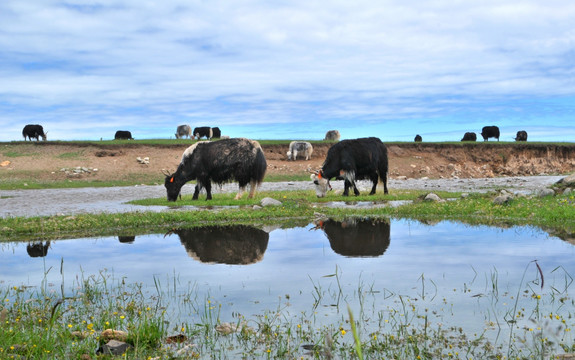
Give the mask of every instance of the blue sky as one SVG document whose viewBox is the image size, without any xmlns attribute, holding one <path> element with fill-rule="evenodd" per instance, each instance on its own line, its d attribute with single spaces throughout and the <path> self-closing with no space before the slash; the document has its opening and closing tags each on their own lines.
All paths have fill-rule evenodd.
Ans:
<svg viewBox="0 0 575 360">
<path fill-rule="evenodd" d="M 111 139 L 116 129 L 131 130 L 135 138 L 172 138 L 177 125 L 220 126 L 223 134 L 261 139 L 322 139 L 328 129 L 338 129 L 344 139 L 378 135 L 383 141 L 411 141 L 417 133 L 426 141 L 459 141 L 465 131 L 480 132 L 484 125 L 499 125 L 503 140 L 511 140 L 518 130 L 527 130 L 532 141 L 575 141 L 575 2 L 562 0 L 530 1 L 395 1 L 326 1 L 304 0 L 285 1 L 95 0 L 2 0 L 0 10 L 0 141 L 22 140 L 21 131 L 25 124 L 43 124 L 50 140 Z"/>
</svg>

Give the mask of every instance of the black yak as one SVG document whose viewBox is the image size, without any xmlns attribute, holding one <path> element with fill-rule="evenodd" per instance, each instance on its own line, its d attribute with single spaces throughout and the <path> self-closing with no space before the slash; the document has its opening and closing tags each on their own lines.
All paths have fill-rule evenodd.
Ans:
<svg viewBox="0 0 575 360">
<path fill-rule="evenodd" d="M 221 131 L 219 127 L 212 127 L 212 138 L 217 138 L 217 139 L 221 138 Z"/>
<path fill-rule="evenodd" d="M 119 130 L 117 131 L 116 132 L 114 138 L 116 140 L 134 140 L 130 131 Z"/>
<path fill-rule="evenodd" d="M 500 129 L 496 126 L 484 126 L 482 130 L 481 134 L 484 139 L 485 142 L 486 140 L 487 142 L 488 138 L 496 138 L 498 142 L 499 141 L 500 133 Z"/>
<path fill-rule="evenodd" d="M 359 193 L 354 180 L 369 179 L 373 182 L 373 186 L 370 195 L 375 194 L 378 181 L 381 177 L 384 187 L 384 194 L 388 193 L 387 183 L 388 163 L 387 149 L 380 139 L 373 137 L 350 140 L 344 140 L 330 147 L 325 160 L 320 171 L 310 176 L 316 186 L 316 195 L 323 198 L 330 187 L 329 182 L 331 178 L 344 179 L 344 189 L 343 196 L 349 196 L 349 188 L 353 187 L 354 193 L 357 197 Z"/>
<path fill-rule="evenodd" d="M 526 131 L 522 130 L 520 131 L 518 131 L 516 135 L 515 141 L 527 141 L 527 139 L 528 135 Z"/>
<path fill-rule="evenodd" d="M 463 137 L 461 141 L 475 141 L 477 140 L 477 136 L 476 133 L 472 132 L 466 132 Z"/>
<path fill-rule="evenodd" d="M 193 129 L 192 138 L 197 138 L 198 140 L 202 138 L 203 137 L 207 138 L 208 140 L 212 138 L 213 136 L 213 131 L 211 127 L 197 127 Z"/>
<path fill-rule="evenodd" d="M 29 139 L 31 141 L 34 137 L 38 142 L 40 137 L 41 137 L 43 141 L 46 141 L 47 137 L 44 131 L 42 126 L 37 124 L 33 125 L 34 124 L 27 124 L 23 129 L 22 134 L 25 140 Z"/>
<path fill-rule="evenodd" d="M 418 134 L 417 134 L 414 139 L 414 142 L 422 142 L 422 137 Z"/>
<path fill-rule="evenodd" d="M 211 188 L 211 182 L 222 184 L 226 182 L 238 181 L 240 190 L 235 198 L 240 199 L 247 184 L 250 183 L 250 198 L 255 195 L 256 188 L 263 180 L 267 167 L 267 163 L 259 142 L 243 138 L 234 138 L 213 142 L 199 142 L 189 147 L 183 154 L 182 159 L 175 173 L 166 176 L 165 181 L 168 201 L 176 201 L 184 184 L 192 180 L 197 180 L 193 197 L 195 201 L 203 187 L 206 189 L 207 195 L 206 200 L 212 199 Z"/>
</svg>

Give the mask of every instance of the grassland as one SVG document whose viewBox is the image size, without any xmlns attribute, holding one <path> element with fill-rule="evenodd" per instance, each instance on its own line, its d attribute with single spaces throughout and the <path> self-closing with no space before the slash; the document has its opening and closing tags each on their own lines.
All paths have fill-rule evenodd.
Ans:
<svg viewBox="0 0 575 360">
<path fill-rule="evenodd" d="M 219 317 L 219 299 L 193 299 L 193 294 L 166 291 L 159 286 L 150 294 L 138 284 L 127 284 L 103 272 L 98 275 L 78 276 L 70 294 L 53 291 L 44 283 L 39 289 L 0 285 L 0 358 L 15 359 L 106 359 L 112 356 L 95 355 L 95 350 L 107 341 L 102 332 L 107 329 L 127 331 L 124 341 L 133 346 L 121 357 L 127 359 L 226 358 L 247 358 L 290 359 L 294 358 L 429 359 L 550 359 L 561 353 L 575 352 L 571 329 L 575 313 L 568 287 L 545 295 L 533 291 L 501 295 L 490 293 L 491 304 L 512 303 L 521 298 L 525 305 L 510 312 L 512 319 L 520 319 L 528 314 L 546 327 L 526 328 L 512 332 L 506 342 L 493 343 L 482 334 L 465 334 L 458 326 L 448 327 L 431 323 L 428 310 L 415 300 L 399 296 L 393 302 L 398 306 L 388 309 L 370 308 L 368 299 L 353 299 L 363 305 L 359 313 L 343 311 L 340 318 L 327 324 L 316 323 L 313 309 L 298 317 L 287 316 L 285 303 L 262 314 L 237 314 L 233 323 L 226 323 Z M 24 241 L 112 235 L 127 233 L 135 235 L 162 232 L 176 228 L 230 223 L 258 225 L 277 224 L 286 227 L 306 224 L 319 217 L 339 218 L 352 216 L 378 218 L 405 218 L 428 222 L 445 220 L 498 226 L 527 225 L 540 227 L 569 241 L 575 237 L 575 198 L 572 194 L 547 197 L 516 197 L 504 205 L 493 204 L 494 193 L 463 196 L 459 193 L 437 193 L 446 202 L 427 202 L 422 197 L 428 192 L 392 190 L 390 195 L 362 196 L 348 200 L 390 205 L 370 208 L 335 208 L 323 206 L 326 202 L 342 200 L 341 196 L 333 194 L 318 200 L 311 191 L 284 191 L 259 193 L 255 199 L 233 200 L 233 194 L 219 196 L 209 203 L 219 211 L 201 208 L 197 211 L 141 212 L 111 214 L 60 216 L 29 218 L 6 218 L 0 220 L 0 241 Z M 196 321 L 183 322 L 170 316 L 169 303 L 176 302 L 195 315 Z M 139 205 L 174 206 L 162 198 L 137 201 Z M 258 207 L 262 197 L 271 197 L 283 202 L 280 206 Z M 185 197 L 175 205 L 180 207 L 206 205 Z M 368 331 L 366 318 L 381 324 L 378 331 Z M 512 328 L 514 322 L 501 319 L 499 326 Z M 79 158 L 82 152 L 69 152 L 64 157 Z M 402 206 L 390 206 L 394 201 L 405 201 Z M 106 182 L 103 186 L 130 184 Z M 542 313 L 543 305 L 553 310 Z M 358 283 L 358 289 L 370 286 Z M 566 283 L 573 283 L 568 273 Z M 60 186 L 69 187 L 70 183 L 63 182 Z M 110 145 L 124 142 L 110 141 Z M 318 294 L 327 294 L 318 288 Z"/>
</svg>

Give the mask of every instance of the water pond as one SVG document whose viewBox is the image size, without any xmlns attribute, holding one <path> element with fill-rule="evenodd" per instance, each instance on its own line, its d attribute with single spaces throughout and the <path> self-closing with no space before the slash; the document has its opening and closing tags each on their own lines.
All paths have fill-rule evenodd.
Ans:
<svg viewBox="0 0 575 360">
<path fill-rule="evenodd" d="M 149 293 L 164 292 L 183 295 L 197 305 L 186 307 L 176 295 L 168 311 L 174 321 L 198 322 L 206 308 L 196 304 L 209 303 L 216 306 L 220 322 L 235 322 L 239 313 L 246 318 L 281 308 L 282 317 L 294 323 L 313 321 L 319 327 L 348 317 L 347 306 L 356 314 L 365 333 L 394 330 L 393 326 L 428 326 L 459 329 L 470 336 L 485 336 L 496 342 L 507 342 L 509 330 L 526 334 L 551 332 L 558 342 L 574 342 L 569 333 L 575 322 L 572 299 L 569 294 L 575 269 L 575 247 L 570 243 L 531 227 L 498 228 L 485 226 L 470 226 L 448 221 L 430 224 L 404 220 L 375 220 L 366 218 L 341 221 L 325 220 L 294 228 L 261 228 L 239 225 L 176 230 L 167 234 L 72 239 L 37 243 L 3 243 L 0 247 L 0 271 L 3 285 L 40 287 L 45 286 L 57 293 L 90 276 L 110 276 L 110 281 L 140 283 Z"/>
</svg>

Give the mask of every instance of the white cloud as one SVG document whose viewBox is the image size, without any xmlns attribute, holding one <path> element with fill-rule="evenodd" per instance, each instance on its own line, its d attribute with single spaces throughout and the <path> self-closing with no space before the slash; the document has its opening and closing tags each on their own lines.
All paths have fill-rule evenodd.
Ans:
<svg viewBox="0 0 575 360">
<path fill-rule="evenodd" d="M 113 118 L 116 125 L 138 123 L 151 127 L 180 122 L 182 117 L 201 118 L 223 124 L 263 124 L 320 121 L 332 126 L 334 120 L 359 124 L 363 120 L 400 118 L 405 120 L 439 116 L 445 118 L 468 107 L 475 114 L 496 109 L 503 119 L 518 99 L 572 98 L 575 93 L 574 71 L 575 5 L 563 1 L 489 2 L 476 3 L 445 1 L 422 2 L 388 1 L 331 2 L 310 1 L 269 3 L 252 0 L 234 2 L 233 6 L 220 1 L 171 1 L 143 3 L 139 1 L 29 1 L 5 0 L 0 5 L 0 58 L 3 62 L 0 86 L 0 122 L 25 121 L 30 118 L 53 125 L 68 121 L 74 124 L 74 114 L 80 114 L 97 129 Z M 454 122 L 441 122 L 446 131 L 460 129 Z M 12 133 L 2 133 L 0 140 L 20 138 Z"/>
</svg>

